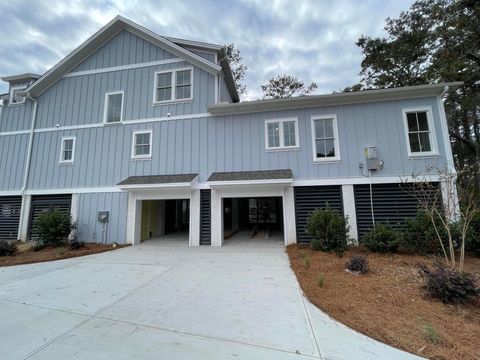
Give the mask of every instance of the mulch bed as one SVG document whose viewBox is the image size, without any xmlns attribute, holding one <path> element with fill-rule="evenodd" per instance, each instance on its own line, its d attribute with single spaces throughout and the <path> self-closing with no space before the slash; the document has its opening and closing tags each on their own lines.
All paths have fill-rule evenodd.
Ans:
<svg viewBox="0 0 480 360">
<path fill-rule="evenodd" d="M 117 246 L 91 243 L 86 243 L 85 246 L 75 250 L 71 250 L 68 246 L 56 247 L 47 247 L 37 251 L 34 251 L 32 244 L 24 244 L 19 242 L 17 246 L 17 253 L 13 256 L 0 256 L 0 266 L 8 266 L 24 264 L 29 264 L 76 257 L 94 254 L 114 250 L 127 246 L 129 245 L 115 245 Z"/>
<path fill-rule="evenodd" d="M 423 282 L 419 272 L 418 263 L 430 265 L 434 262 L 433 258 L 400 254 L 388 255 L 367 253 L 364 249 L 349 250 L 341 257 L 334 254 L 314 251 L 307 246 L 291 245 L 287 249 L 292 267 L 303 290 L 310 301 L 335 319 L 360 332 L 382 342 L 415 354 L 433 359 L 480 359 L 480 301 L 463 305 L 446 305 L 436 300 L 426 298 L 422 289 Z M 370 271 L 367 275 L 350 274 L 345 271 L 345 264 L 350 256 L 355 254 L 367 255 Z M 473 273 L 480 279 L 480 258 L 466 256 L 465 271 Z M 324 280 L 322 288 L 318 284 L 319 274 L 323 274 Z M 305 265 L 305 257 L 310 258 L 310 266 Z M 432 328 L 438 335 L 432 334 Z"/>
</svg>

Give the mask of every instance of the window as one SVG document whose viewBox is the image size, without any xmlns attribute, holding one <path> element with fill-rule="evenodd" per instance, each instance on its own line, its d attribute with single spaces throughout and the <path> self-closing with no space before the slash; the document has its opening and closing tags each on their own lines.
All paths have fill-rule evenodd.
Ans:
<svg viewBox="0 0 480 360">
<path fill-rule="evenodd" d="M 75 137 L 63 137 L 62 140 L 61 146 L 60 163 L 71 163 L 74 161 L 75 141 Z"/>
<path fill-rule="evenodd" d="M 408 150 L 409 156 L 436 155 L 436 148 L 433 123 L 431 115 L 431 109 L 427 108 L 419 109 L 404 109 L 403 111 L 405 126 Z"/>
<path fill-rule="evenodd" d="M 336 115 L 328 115 L 326 116 L 318 116 L 312 117 L 312 129 L 313 151 L 313 157 L 315 162 L 319 162 L 340 160 L 337 124 Z"/>
<path fill-rule="evenodd" d="M 155 86 L 153 103 L 156 104 L 164 102 L 174 101 L 191 100 L 192 98 L 192 69 L 181 69 L 179 70 L 163 71 L 155 73 Z"/>
<path fill-rule="evenodd" d="M 20 95 L 19 93 L 23 91 L 25 88 L 25 86 L 23 85 L 12 85 L 10 91 L 10 104 L 12 105 L 19 104 L 23 104 L 25 101 L 25 97 Z"/>
<path fill-rule="evenodd" d="M 298 122 L 297 118 L 289 118 L 291 119 L 269 120 L 265 121 L 265 127 L 266 149 L 269 150 L 294 149 L 299 147 L 298 134 Z"/>
<path fill-rule="evenodd" d="M 123 120 L 123 100 L 124 94 L 123 90 L 118 92 L 114 92 L 106 93 L 105 102 L 104 123 L 108 124 L 119 123 Z"/>
<path fill-rule="evenodd" d="M 152 130 L 146 131 L 137 131 L 133 133 L 132 156 L 132 158 L 137 159 L 145 159 L 151 157 L 151 148 Z"/>
</svg>

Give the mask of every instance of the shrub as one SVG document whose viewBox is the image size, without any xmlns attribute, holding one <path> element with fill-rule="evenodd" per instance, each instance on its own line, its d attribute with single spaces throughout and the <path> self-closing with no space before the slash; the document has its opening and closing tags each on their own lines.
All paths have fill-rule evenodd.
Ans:
<svg viewBox="0 0 480 360">
<path fill-rule="evenodd" d="M 53 210 L 40 214 L 35 223 L 38 233 L 38 238 L 37 242 L 41 245 L 47 246 L 51 245 L 54 246 L 59 246 L 64 245 L 70 232 L 76 228 L 75 224 L 71 221 L 71 216 L 67 213 L 62 212 L 57 209 L 53 209 Z"/>
<path fill-rule="evenodd" d="M 476 298 L 480 294 L 480 290 L 477 285 L 474 276 L 467 273 L 463 273 L 441 265 L 436 265 L 432 270 L 421 264 L 420 268 L 421 274 L 424 278 L 425 282 L 424 289 L 429 296 L 440 300 L 444 303 L 463 303 L 468 300 Z"/>
<path fill-rule="evenodd" d="M 477 214 L 472 220 L 470 224 L 468 232 L 465 246 L 467 251 L 474 254 L 478 256 L 480 256 L 480 214 Z"/>
<path fill-rule="evenodd" d="M 401 247 L 406 251 L 410 253 L 425 255 L 428 254 L 438 254 L 441 250 L 439 240 L 431 220 L 429 216 L 423 211 L 419 211 L 415 218 L 405 220 L 405 229 L 403 233 L 403 237 L 401 243 Z M 443 226 L 439 223 L 437 228 L 444 239 L 444 243 L 447 247 L 448 241 Z"/>
<path fill-rule="evenodd" d="M 85 243 L 80 241 L 75 240 L 70 242 L 69 241 L 69 246 L 71 250 L 78 250 L 84 247 L 85 247 Z"/>
<path fill-rule="evenodd" d="M 0 241 L 0 256 L 14 256 L 17 250 L 16 244 L 13 242 L 4 241 Z"/>
<path fill-rule="evenodd" d="M 313 237 L 311 242 L 311 246 L 314 250 L 331 251 L 342 252 L 347 248 L 348 232 L 349 228 L 348 223 L 348 219 L 344 218 L 339 212 L 327 206 L 327 208 L 314 210 L 310 215 L 307 220 L 306 232 Z"/>
<path fill-rule="evenodd" d="M 388 225 L 383 224 L 379 224 L 374 228 L 372 228 L 369 232 L 365 234 L 363 242 L 366 247 L 372 252 L 387 253 L 391 253 L 395 252 L 398 248 L 400 241 L 400 234 L 396 230 L 392 228 Z"/>
<path fill-rule="evenodd" d="M 345 266 L 347 270 L 354 272 L 364 274 L 368 272 L 369 268 L 368 261 L 366 257 L 361 255 L 353 255 L 348 261 Z"/>
</svg>

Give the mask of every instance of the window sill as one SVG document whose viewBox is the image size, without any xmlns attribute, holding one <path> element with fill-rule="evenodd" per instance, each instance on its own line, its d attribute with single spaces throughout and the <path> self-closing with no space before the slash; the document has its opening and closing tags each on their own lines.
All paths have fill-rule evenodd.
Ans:
<svg viewBox="0 0 480 360">
<path fill-rule="evenodd" d="M 266 152 L 281 152 L 292 151 L 296 151 L 300 150 L 300 147 L 281 147 L 277 148 L 266 148 Z"/>
<path fill-rule="evenodd" d="M 131 157 L 131 160 L 137 161 L 138 160 L 151 160 L 152 157 L 150 156 L 146 156 L 142 157 L 138 156 L 139 157 Z"/>
<path fill-rule="evenodd" d="M 408 157 L 410 159 L 424 159 L 435 158 L 439 158 L 440 156 L 440 154 L 436 153 L 426 153 L 422 154 L 409 154 Z"/>
<path fill-rule="evenodd" d="M 157 102 L 153 102 L 153 106 L 167 105 L 171 104 L 175 104 L 184 103 L 193 102 L 193 98 L 188 98 L 190 99 L 172 100 L 170 100 Z"/>
<path fill-rule="evenodd" d="M 116 122 L 103 122 L 103 125 L 106 126 L 115 126 L 122 125 L 123 123 L 123 121 L 120 121 Z"/>
<path fill-rule="evenodd" d="M 341 161 L 341 159 L 337 158 L 334 158 L 326 160 L 320 159 L 314 159 L 313 163 L 314 162 L 316 164 L 333 164 L 340 163 Z"/>
<path fill-rule="evenodd" d="M 60 166 L 64 166 L 73 165 L 73 161 L 62 161 L 58 163 Z"/>
<path fill-rule="evenodd" d="M 14 107 L 18 106 L 25 105 L 25 101 L 17 103 L 8 103 L 8 107 Z"/>
</svg>

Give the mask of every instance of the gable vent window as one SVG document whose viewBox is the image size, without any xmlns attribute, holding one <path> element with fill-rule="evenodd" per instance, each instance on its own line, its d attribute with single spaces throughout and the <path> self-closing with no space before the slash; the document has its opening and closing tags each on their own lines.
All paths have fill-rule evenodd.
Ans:
<svg viewBox="0 0 480 360">
<path fill-rule="evenodd" d="M 266 150 L 281 150 L 296 149 L 299 147 L 298 132 L 298 122 L 297 118 L 288 118 L 290 119 L 270 120 L 265 121 L 265 136 Z"/>
<path fill-rule="evenodd" d="M 414 111 L 410 110 L 404 110 L 404 118 L 408 150 L 409 156 L 436 155 L 436 148 L 433 123 L 430 110 L 419 110 Z"/>
<path fill-rule="evenodd" d="M 25 89 L 25 86 L 23 85 L 12 85 L 10 91 L 10 104 L 12 105 L 23 104 L 25 101 L 25 97 L 19 94 Z"/>
<path fill-rule="evenodd" d="M 155 72 L 155 89 L 153 102 L 156 104 L 160 104 L 165 102 L 180 101 L 192 100 L 192 69 L 182 69 L 178 70 L 174 70 Z"/>
<path fill-rule="evenodd" d="M 133 133 L 132 148 L 132 159 L 147 159 L 151 158 L 151 150 L 152 130 L 146 131 L 137 131 Z"/>
<path fill-rule="evenodd" d="M 61 150 L 60 159 L 60 163 L 72 163 L 74 159 L 75 143 L 75 137 L 65 137 L 63 138 L 62 139 Z"/>
<path fill-rule="evenodd" d="M 114 92 L 106 93 L 105 104 L 104 123 L 109 124 L 118 123 L 122 122 L 123 118 L 123 102 L 124 94 L 123 90 L 118 92 Z"/>
</svg>

